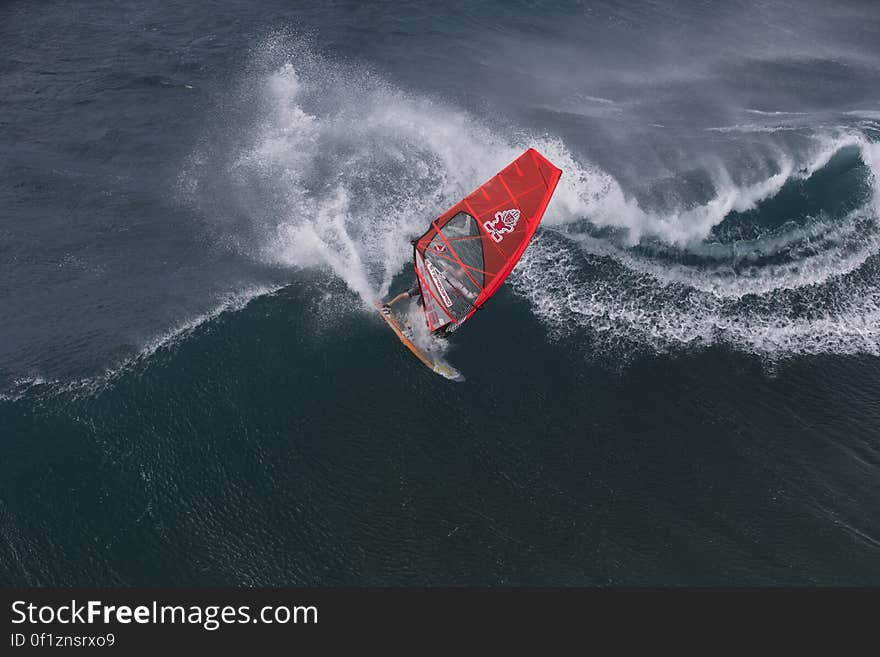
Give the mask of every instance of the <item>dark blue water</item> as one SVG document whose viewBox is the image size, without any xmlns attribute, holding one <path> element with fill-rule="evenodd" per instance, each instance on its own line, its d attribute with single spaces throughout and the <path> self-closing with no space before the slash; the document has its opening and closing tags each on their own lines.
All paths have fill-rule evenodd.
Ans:
<svg viewBox="0 0 880 657">
<path fill-rule="evenodd" d="M 541 3 L 219 3 L 4 3 L 0 15 L 0 584 L 879 584 L 880 567 L 880 10 L 872 3 Z M 453 384 L 422 368 L 371 310 L 370 300 L 409 283 L 410 240 L 435 216 L 531 145 L 565 171 L 540 231 L 508 284 L 449 344 L 447 358 L 467 375 L 467 383 Z"/>
</svg>

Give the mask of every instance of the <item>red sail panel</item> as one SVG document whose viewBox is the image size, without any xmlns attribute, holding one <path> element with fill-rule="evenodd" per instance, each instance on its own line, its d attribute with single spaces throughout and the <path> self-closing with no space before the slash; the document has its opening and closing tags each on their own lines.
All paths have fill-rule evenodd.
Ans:
<svg viewBox="0 0 880 657">
<path fill-rule="evenodd" d="M 562 172 L 534 149 L 529 149 L 499 173 L 436 219 L 427 232 L 415 242 L 414 264 L 421 287 L 427 324 L 433 331 L 450 323 L 456 326 L 464 322 L 496 292 L 519 260 L 537 228 Z"/>
</svg>

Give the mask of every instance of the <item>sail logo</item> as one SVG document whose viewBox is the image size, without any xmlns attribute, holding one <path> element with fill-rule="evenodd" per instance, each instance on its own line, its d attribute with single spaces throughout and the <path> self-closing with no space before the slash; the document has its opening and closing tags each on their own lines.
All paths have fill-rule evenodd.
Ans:
<svg viewBox="0 0 880 657">
<path fill-rule="evenodd" d="M 433 246 L 434 250 L 440 253 L 442 253 L 446 251 L 446 247 L 443 243 L 438 243 Z"/>
<path fill-rule="evenodd" d="M 447 307 L 452 307 L 453 302 L 440 281 L 440 277 L 436 269 L 429 259 L 424 259 L 425 265 L 430 275 L 435 287 L 438 291 Z"/>
<path fill-rule="evenodd" d="M 486 221 L 483 225 L 485 229 L 494 242 L 499 243 L 502 241 L 505 233 L 512 233 L 520 218 L 521 213 L 519 209 L 513 208 L 496 212 L 493 219 Z"/>
</svg>

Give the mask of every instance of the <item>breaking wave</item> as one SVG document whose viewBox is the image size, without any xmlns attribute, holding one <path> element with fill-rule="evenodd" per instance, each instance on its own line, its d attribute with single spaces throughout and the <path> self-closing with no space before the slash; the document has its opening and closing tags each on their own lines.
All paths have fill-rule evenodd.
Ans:
<svg viewBox="0 0 880 657">
<path fill-rule="evenodd" d="M 127 373 L 150 361 L 155 354 L 172 349 L 200 328 L 226 313 L 236 312 L 242 309 L 255 299 L 277 292 L 281 286 L 249 286 L 227 295 L 208 311 L 197 315 L 183 321 L 150 340 L 139 349 L 136 354 L 108 368 L 98 375 L 69 379 L 60 379 L 44 377 L 39 375 L 23 376 L 13 380 L 11 384 L 0 393 L 0 401 L 16 401 L 26 396 L 32 398 L 61 393 L 66 393 L 74 396 L 89 395 L 101 391 Z"/>
<path fill-rule="evenodd" d="M 286 38 L 276 38 L 258 49 L 254 72 L 232 98 L 223 121 L 238 117 L 245 129 L 210 132 L 180 177 L 180 194 L 212 218 L 219 238 L 263 263 L 293 269 L 320 269 L 342 279 L 366 309 L 374 298 L 385 295 L 411 260 L 410 240 L 422 232 L 428 220 L 502 167 L 528 146 L 535 146 L 565 171 L 540 232 L 511 279 L 513 289 L 527 299 L 553 335 L 584 335 L 588 342 L 605 348 L 667 350 L 679 347 L 722 343 L 771 357 L 831 352 L 880 354 L 878 279 L 878 227 L 880 150 L 861 130 L 850 125 L 811 127 L 799 113 L 744 111 L 773 119 L 797 117 L 798 147 L 774 138 L 775 128 L 764 126 L 755 138 L 767 137 L 756 152 L 733 164 L 719 160 L 701 170 L 708 192 L 693 197 L 680 192 L 653 204 L 643 190 L 627 189 L 616 177 L 553 135 L 498 129 L 438 99 L 408 94 L 366 69 L 329 60 Z M 834 210 L 787 207 L 792 216 L 768 217 L 784 211 L 765 212 L 765 205 L 779 200 L 789 188 L 808 185 L 846 152 L 855 152 L 861 178 L 844 204 Z M 718 130 L 729 140 L 749 126 Z"/>
<path fill-rule="evenodd" d="M 675 249 L 668 246 L 676 241 L 630 247 L 577 230 L 545 232 L 529 251 L 512 279 L 515 289 L 530 301 L 536 313 L 558 337 L 585 330 L 602 351 L 643 347 L 659 351 L 698 345 L 724 344 L 772 358 L 823 353 L 880 355 L 880 187 L 878 181 L 880 146 L 859 135 L 846 134 L 819 151 L 812 163 L 767 186 L 760 195 L 747 193 L 723 204 L 729 209 L 719 221 L 707 220 L 714 227 L 737 218 L 733 214 L 753 211 L 795 179 L 806 181 L 845 149 L 857 147 L 865 184 L 856 208 L 836 216 L 821 212 L 816 216 L 792 217 L 778 228 L 765 230 L 752 239 L 694 241 Z M 705 217 L 710 213 L 704 205 L 696 215 Z"/>
</svg>

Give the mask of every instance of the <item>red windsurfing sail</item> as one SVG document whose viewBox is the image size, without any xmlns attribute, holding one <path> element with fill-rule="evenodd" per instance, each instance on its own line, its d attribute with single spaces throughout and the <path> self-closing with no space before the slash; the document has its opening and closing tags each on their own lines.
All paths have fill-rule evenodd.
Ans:
<svg viewBox="0 0 880 657">
<path fill-rule="evenodd" d="M 430 229 L 414 243 L 414 264 L 421 290 L 426 321 L 432 332 L 449 324 L 452 330 L 465 322 L 496 292 L 517 263 L 535 232 L 558 182 L 562 172 L 534 149 L 529 149 L 496 175 L 432 222 Z"/>
</svg>

